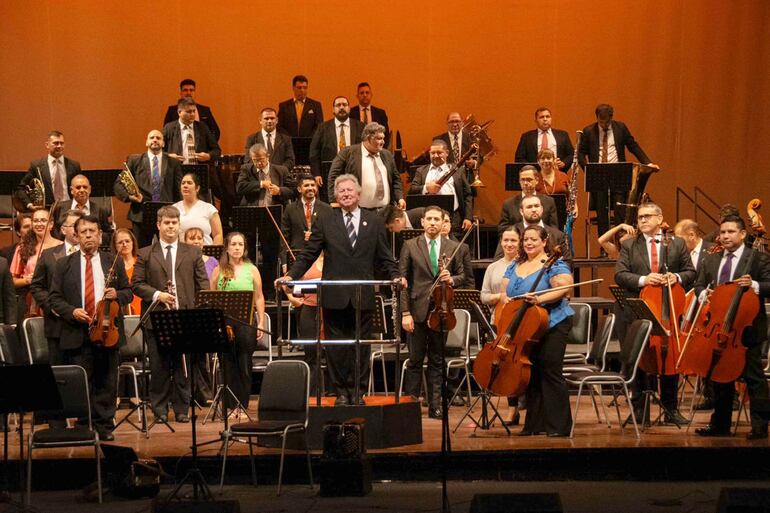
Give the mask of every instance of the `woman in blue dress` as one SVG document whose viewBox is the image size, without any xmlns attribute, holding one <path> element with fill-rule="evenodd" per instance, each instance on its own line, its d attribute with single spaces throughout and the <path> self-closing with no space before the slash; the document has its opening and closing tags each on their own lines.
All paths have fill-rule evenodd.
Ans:
<svg viewBox="0 0 770 513">
<path fill-rule="evenodd" d="M 567 299 L 571 289 L 549 292 L 539 295 L 530 294 L 533 284 L 552 251 L 546 230 L 539 226 L 529 226 L 522 232 L 517 259 L 507 268 L 502 285 L 508 297 L 526 294 L 525 301 L 545 308 L 549 315 L 548 330 L 539 342 L 533 346 L 530 356 L 532 363 L 532 372 L 526 395 L 527 412 L 521 436 L 545 434 L 552 437 L 569 435 L 572 424 L 568 389 L 562 373 L 568 333 L 571 327 L 574 313 Z M 539 291 L 573 283 L 573 277 L 569 267 L 559 258 L 554 265 L 543 275 L 535 290 Z"/>
</svg>

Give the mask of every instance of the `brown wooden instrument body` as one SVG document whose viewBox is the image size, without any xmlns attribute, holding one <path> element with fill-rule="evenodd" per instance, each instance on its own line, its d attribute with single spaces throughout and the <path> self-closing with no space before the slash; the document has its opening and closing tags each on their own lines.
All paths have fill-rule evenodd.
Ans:
<svg viewBox="0 0 770 513">
<path fill-rule="evenodd" d="M 119 343 L 119 329 L 117 324 L 117 320 L 120 313 L 120 306 L 117 300 L 102 299 L 97 305 L 93 320 L 89 330 L 89 338 L 94 344 L 106 347 L 113 347 Z"/>
<path fill-rule="evenodd" d="M 680 320 L 677 316 L 685 311 L 686 299 L 685 291 L 680 283 L 671 284 L 670 301 L 668 288 L 664 286 L 645 286 L 640 293 L 640 298 L 644 300 L 663 327 L 672 332 L 677 328 Z M 651 336 L 649 344 L 644 351 L 639 365 L 645 372 L 660 375 L 672 375 L 678 373 L 676 365 L 681 349 L 674 335 L 669 336 Z M 672 305 L 675 316 L 671 315 L 670 305 Z"/>
<path fill-rule="evenodd" d="M 434 288 L 432 295 L 434 308 L 429 312 L 427 322 L 428 326 L 431 330 L 439 332 L 448 332 L 452 330 L 456 327 L 456 317 L 454 313 L 454 290 L 452 286 L 446 283 L 442 283 Z"/>
</svg>

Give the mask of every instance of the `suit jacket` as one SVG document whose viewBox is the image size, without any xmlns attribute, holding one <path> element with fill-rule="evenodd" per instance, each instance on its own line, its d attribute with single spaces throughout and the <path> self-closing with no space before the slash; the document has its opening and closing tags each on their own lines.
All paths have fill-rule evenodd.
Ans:
<svg viewBox="0 0 770 513">
<path fill-rule="evenodd" d="M 506 199 L 503 203 L 498 226 L 498 233 L 501 234 L 509 226 L 522 222 L 522 217 L 520 211 L 522 196 L 519 194 Z M 550 196 L 538 194 L 543 208 L 543 213 L 542 217 L 544 224 L 554 227 L 558 227 L 558 222 L 556 206 L 554 201 Z"/>
<path fill-rule="evenodd" d="M 45 157 L 31 162 L 27 172 L 22 178 L 19 184 L 14 191 L 14 195 L 25 205 L 31 202 L 24 186 L 31 186 L 33 179 L 38 177 L 38 169 L 39 167 L 45 193 L 45 205 L 50 207 L 54 202 L 54 195 L 48 160 L 47 154 Z M 81 168 L 79 162 L 63 157 L 64 161 L 64 167 L 66 171 L 66 182 L 67 192 L 69 195 L 69 185 L 73 177 L 81 173 Z"/>
<path fill-rule="evenodd" d="M 261 188 L 258 171 L 253 163 L 248 163 L 241 166 L 236 185 L 236 195 L 240 200 L 240 205 L 252 205 L 256 206 L 261 199 L 268 193 L 266 189 Z M 273 196 L 273 203 L 287 204 L 294 197 L 295 185 L 289 177 L 288 168 L 270 163 L 269 166 L 270 181 L 280 187 L 280 194 L 277 196 Z"/>
<path fill-rule="evenodd" d="M 390 131 L 388 123 L 388 117 L 385 110 L 374 106 L 370 104 L 370 122 L 376 122 L 385 127 L 385 147 L 388 148 L 390 137 Z M 350 117 L 354 118 L 364 125 L 365 123 L 361 120 L 360 109 L 360 105 L 354 105 L 350 111 Z"/>
<path fill-rule="evenodd" d="M 402 312 L 410 312 L 415 322 L 425 322 L 431 301 L 429 294 L 430 288 L 435 280 L 435 276 L 432 271 L 428 244 L 424 234 L 406 241 L 402 247 L 399 260 L 399 274 L 407 278 L 408 288 L 401 291 L 400 300 Z M 452 286 L 456 288 L 463 288 L 467 281 L 467 275 L 473 275 L 472 269 L 465 269 L 464 263 L 458 253 L 449 264 L 449 271 L 452 277 Z M 438 258 L 439 264 L 443 257 L 449 258 L 457 247 L 458 243 L 442 236 Z"/>
<path fill-rule="evenodd" d="M 644 236 L 641 232 L 638 236 L 622 242 L 620 254 L 615 267 L 615 280 L 617 284 L 625 289 L 633 296 L 638 296 L 640 291 L 639 278 L 647 275 L 651 272 L 649 260 L 649 249 Z M 669 272 L 676 273 L 680 276 L 682 285 L 686 290 L 695 278 L 695 272 L 690 255 L 682 238 L 674 237 L 670 242 L 667 249 L 665 262 Z M 655 272 L 664 273 L 664 260 L 659 257 L 659 268 Z"/>
<path fill-rule="evenodd" d="M 98 218 L 100 228 L 103 233 L 103 238 L 102 242 L 104 245 L 105 239 L 108 242 L 111 236 L 112 229 L 111 212 L 106 209 L 102 208 L 94 202 L 89 199 L 89 210 L 90 214 Z M 66 219 L 66 214 L 71 208 L 72 200 L 68 200 L 55 203 L 53 209 L 53 213 L 54 225 L 52 233 L 57 239 L 64 240 L 60 230 L 62 225 Z"/>
<path fill-rule="evenodd" d="M 160 162 L 161 182 L 161 194 L 160 201 L 174 203 L 181 200 L 180 184 L 183 175 L 180 162 L 175 159 L 170 158 L 166 152 L 162 152 Z M 127 164 L 138 186 L 143 197 L 143 202 L 152 201 L 152 172 L 150 160 L 147 153 L 145 153 L 129 156 Z M 117 179 L 113 188 L 115 196 L 125 203 L 131 201 L 128 218 L 134 223 L 142 223 L 142 204 L 129 200 L 127 190 Z"/>
<path fill-rule="evenodd" d="M 290 137 L 276 130 L 275 130 L 272 137 L 273 152 L 269 157 L 270 162 L 285 167 L 290 170 L 295 166 L 295 156 L 292 142 Z M 261 144 L 267 146 L 262 134 L 261 130 L 252 134 L 247 137 L 244 152 L 244 163 L 247 164 L 251 162 L 249 150 L 254 144 Z"/>
<path fill-rule="evenodd" d="M 211 133 L 218 142 L 221 135 L 220 129 L 213 116 L 210 107 L 196 103 L 199 120 L 206 125 Z M 178 113 L 178 105 L 175 104 L 168 107 L 163 123 L 164 126 L 172 122 L 178 121 L 179 118 Z"/>
<path fill-rule="evenodd" d="M 56 270 L 56 265 L 59 260 L 66 255 L 64 243 L 55 247 L 49 248 L 43 251 L 40 258 L 37 262 L 30 287 L 30 290 L 36 302 L 40 306 L 43 311 L 44 323 L 44 330 L 46 338 L 59 338 L 61 330 L 58 316 L 53 313 L 52 307 L 50 301 L 50 294 L 52 283 Z"/>
<path fill-rule="evenodd" d="M 361 148 L 362 144 L 356 144 L 347 147 L 342 150 L 335 156 L 330 169 L 328 180 L 328 195 L 330 202 L 335 199 L 334 182 L 336 177 L 342 174 L 351 174 L 356 176 L 361 184 L 361 165 L 362 161 Z M 399 173 L 395 164 L 395 160 L 392 153 L 384 149 L 380 151 L 381 159 L 386 168 L 388 180 L 387 181 L 390 187 L 390 202 L 394 204 L 403 198 L 403 187 Z"/>
<path fill-rule="evenodd" d="M 537 162 L 537 157 L 540 147 L 540 141 L 538 141 L 538 130 L 534 129 L 523 133 L 520 138 L 515 154 L 515 162 Z M 564 172 L 568 171 L 572 163 L 574 155 L 574 149 L 567 131 L 556 129 L 551 129 L 557 144 L 557 157 L 565 163 Z"/>
<path fill-rule="evenodd" d="M 201 249 L 179 241 L 177 249 L 175 265 L 177 305 L 179 309 L 190 309 L 195 307 L 195 300 L 199 290 L 209 290 L 209 281 L 202 257 Z M 166 292 L 167 282 L 170 278 L 167 274 L 165 266 L 165 259 L 161 241 L 156 241 L 151 245 L 140 249 L 134 267 L 131 286 L 133 293 L 142 299 L 142 314 L 149 307 L 156 291 Z"/>
<path fill-rule="evenodd" d="M 320 216 L 312 226 L 312 234 L 305 246 L 304 251 L 300 253 L 288 273 L 292 279 L 297 280 L 301 278 L 321 253 L 325 252 L 322 280 L 374 280 L 375 272 L 384 270 L 389 278 L 394 279 L 398 277 L 398 266 L 392 255 L 388 240 L 389 236 L 381 216 L 372 211 L 360 209 L 361 216 L 357 234 L 357 242 L 353 248 L 350 244 L 341 209 L 336 209 L 330 215 Z M 350 305 L 355 306 L 356 287 L 333 286 L 324 288 L 321 307 L 332 309 L 343 309 Z M 361 290 L 361 309 L 371 310 L 375 307 L 373 287 L 363 286 Z"/>
<path fill-rule="evenodd" d="M 291 203 L 284 208 L 281 223 L 281 229 L 292 249 L 303 249 L 306 243 L 304 236 L 304 232 L 308 230 L 305 214 L 305 205 L 301 198 Z M 311 215 L 311 226 L 321 217 L 331 215 L 333 211 L 329 205 L 316 198 Z"/>
<path fill-rule="evenodd" d="M 198 121 L 193 121 L 193 128 L 195 143 L 195 151 L 209 153 L 213 161 L 221 156 L 221 150 L 217 140 L 211 132 L 206 124 Z M 163 133 L 165 144 L 164 150 L 168 153 L 183 154 L 183 144 L 180 125 L 178 120 L 166 124 L 163 129 Z"/>
<path fill-rule="evenodd" d="M 452 144 L 450 135 L 447 131 L 439 135 L 435 136 L 431 140 L 440 139 L 446 142 L 449 154 L 447 160 L 448 164 L 452 164 L 456 161 L 452 149 Z M 462 138 L 460 152 L 460 156 L 461 156 L 468 151 L 471 145 L 471 137 L 468 132 L 462 131 Z M 479 158 L 479 167 L 483 162 L 483 158 Z M 428 164 L 430 160 L 429 155 L 427 155 Z M 413 164 L 417 164 L 416 160 Z"/>
<path fill-rule="evenodd" d="M 767 318 L 765 306 L 765 299 L 770 296 L 770 258 L 766 253 L 757 252 L 747 246 L 736 265 L 736 271 L 733 276 L 737 277 L 748 274 L 759 284 L 760 308 L 752 324 L 752 329 L 744 329 L 742 341 L 745 346 L 750 347 L 760 344 L 767 339 Z M 704 255 L 705 259 L 698 273 L 695 285 L 695 292 L 698 296 L 709 284 L 717 281 L 719 268 L 724 251 L 718 253 Z"/>
<path fill-rule="evenodd" d="M 0 256 L 6 259 L 8 266 L 12 262 L 18 242 L 4 247 L 0 249 Z"/>
<path fill-rule="evenodd" d="M 618 162 L 626 162 L 625 147 L 643 164 L 649 164 L 651 161 L 631 134 L 630 131 L 624 123 L 613 120 L 611 123 L 618 158 Z M 599 131 L 598 123 L 594 123 L 584 128 L 579 147 L 578 156 L 580 164 L 584 167 L 588 156 L 588 161 L 594 163 L 600 160 L 601 143 Z"/>
<path fill-rule="evenodd" d="M 458 209 L 463 219 L 472 220 L 473 214 L 471 189 L 464 172 L 456 172 L 452 178 L 454 185 L 454 189 L 458 204 Z M 417 169 L 414 177 L 410 185 L 409 194 L 423 194 L 423 187 L 426 182 L 426 178 L 431 165 L 426 165 Z"/>
<path fill-rule="evenodd" d="M 312 172 L 313 176 L 321 176 L 322 168 L 322 162 L 327 161 L 332 161 L 339 151 L 337 139 L 337 132 L 334 119 L 323 123 L 315 132 L 311 141 L 309 157 Z M 361 136 L 364 126 L 361 122 L 351 116 L 348 119 L 348 130 L 350 130 L 350 137 L 351 145 L 362 143 Z"/>
<path fill-rule="evenodd" d="M 51 309 L 60 319 L 59 345 L 61 349 L 75 349 L 81 347 L 88 339 L 88 325 L 75 320 L 73 316 L 74 309 L 82 307 L 83 299 L 81 293 L 81 255 L 79 251 L 61 258 L 57 262 L 51 285 L 51 290 L 48 300 Z M 117 290 L 117 301 L 122 306 L 129 304 L 133 298 L 122 259 L 115 260 L 111 253 L 98 252 L 105 280 L 114 260 L 116 279 L 111 285 Z M 121 335 L 120 345 L 126 342 L 122 324 L 123 316 L 121 311 L 118 318 L 118 324 Z M 101 298 L 96 297 L 97 306 Z"/>
<path fill-rule="evenodd" d="M 300 122 L 298 123 L 295 106 L 293 97 L 279 104 L 278 115 L 278 129 L 285 134 L 291 137 L 304 137 L 308 138 L 312 137 L 317 127 L 321 125 L 324 121 L 321 103 L 311 98 L 306 98 Z"/>
<path fill-rule="evenodd" d="M 564 233 L 558 229 L 548 225 L 544 225 L 551 243 L 551 247 L 562 246 L 565 250 L 562 255 L 561 259 L 571 267 L 573 263 L 573 257 L 570 251 L 567 250 L 566 237 Z M 525 226 L 521 221 L 514 226 L 520 235 L 524 232 Z"/>
<path fill-rule="evenodd" d="M 9 268 L 9 262 L 5 257 L 0 257 L 0 322 L 7 324 L 13 324 L 17 322 L 17 299 L 12 277 Z"/>
</svg>

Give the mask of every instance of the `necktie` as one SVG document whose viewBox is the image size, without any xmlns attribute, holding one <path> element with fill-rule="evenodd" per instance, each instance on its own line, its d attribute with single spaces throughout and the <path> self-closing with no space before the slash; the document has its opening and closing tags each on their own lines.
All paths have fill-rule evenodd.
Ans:
<svg viewBox="0 0 770 513">
<path fill-rule="evenodd" d="M 93 316 L 95 312 L 95 294 L 92 263 L 93 254 L 85 254 L 84 256 L 86 261 L 85 274 L 85 290 L 84 307 L 89 316 Z"/>
<path fill-rule="evenodd" d="M 353 224 L 353 216 L 352 212 L 346 212 L 346 227 L 351 246 L 355 246 L 356 239 L 357 237 L 354 225 Z"/>
<path fill-rule="evenodd" d="M 373 167 L 375 178 L 376 185 L 375 192 L 375 199 L 380 200 L 384 200 L 384 183 L 382 178 L 381 173 L 376 161 L 376 154 L 369 154 L 369 156 L 372 160 Z"/>
<path fill-rule="evenodd" d="M 659 269 L 658 252 L 657 247 L 656 240 L 657 239 L 653 238 L 649 241 L 651 242 L 651 247 L 650 251 L 651 257 L 651 272 L 657 273 Z"/>
<path fill-rule="evenodd" d="M 298 136 L 300 132 L 301 119 L 303 111 L 304 105 L 305 104 L 301 101 L 297 100 L 295 102 L 295 109 L 297 120 L 297 126 L 298 124 L 297 130 Z"/>
<path fill-rule="evenodd" d="M 62 201 L 67 199 L 67 196 L 64 184 L 62 178 L 62 172 L 61 163 L 59 159 L 55 159 L 54 162 L 53 189 L 55 201 Z"/>
<path fill-rule="evenodd" d="M 458 162 L 460 158 L 458 138 L 458 137 L 456 134 L 453 136 L 452 151 L 454 158 L 454 162 Z"/>
<path fill-rule="evenodd" d="M 269 133 L 265 134 L 267 135 L 267 140 L 266 145 L 267 143 L 268 156 L 271 157 L 273 153 L 274 149 L 272 142 L 272 133 L 267 132 Z"/>
<path fill-rule="evenodd" d="M 194 163 L 195 155 L 195 144 L 193 132 L 192 127 L 188 126 L 187 129 L 185 144 L 183 151 L 183 155 L 186 159 L 186 163 Z"/>
<path fill-rule="evenodd" d="M 345 133 L 345 124 L 341 124 L 340 126 L 339 137 L 339 150 L 343 150 L 346 146 Z"/>
<path fill-rule="evenodd" d="M 367 108 L 364 108 L 364 120 L 363 120 L 365 124 L 369 124 L 370 120 L 369 113 L 369 107 L 365 107 Z"/>
<path fill-rule="evenodd" d="M 547 132 L 543 132 L 540 149 L 542 150 L 544 149 L 548 149 L 548 141 Z"/>
<path fill-rule="evenodd" d="M 436 247 L 436 240 L 430 240 L 430 250 L 429 254 L 431 262 L 431 269 L 434 276 L 438 275 L 439 270 L 438 263 L 438 257 Z"/>
<path fill-rule="evenodd" d="M 153 155 L 152 166 L 152 201 L 156 202 L 160 201 L 161 197 L 161 180 L 159 168 L 158 157 Z"/>
<path fill-rule="evenodd" d="M 720 272 L 718 280 L 718 284 L 722 284 L 730 281 L 732 273 L 732 260 L 735 255 L 731 252 L 726 253 L 726 260 Z"/>
<path fill-rule="evenodd" d="M 167 274 L 167 278 L 173 281 L 173 269 L 172 256 L 171 251 L 173 246 L 169 244 L 166 246 L 165 265 L 166 272 Z"/>
<path fill-rule="evenodd" d="M 69 255 L 75 252 L 79 249 L 77 245 L 73 245 L 72 247 L 71 245 L 67 252 L 67 255 Z"/>
<path fill-rule="evenodd" d="M 305 205 L 305 215 L 306 225 L 309 230 L 311 227 L 312 202 L 306 202 Z"/>
<path fill-rule="evenodd" d="M 604 130 L 602 139 L 601 156 L 601 162 L 605 163 L 608 162 L 608 130 Z"/>
</svg>

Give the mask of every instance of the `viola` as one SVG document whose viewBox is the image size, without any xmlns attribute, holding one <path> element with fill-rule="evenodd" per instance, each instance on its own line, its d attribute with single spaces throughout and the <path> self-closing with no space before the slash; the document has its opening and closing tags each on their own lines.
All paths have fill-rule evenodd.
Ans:
<svg viewBox="0 0 770 513">
<path fill-rule="evenodd" d="M 441 283 L 433 288 L 432 295 L 433 309 L 428 313 L 427 324 L 431 330 L 439 332 L 448 332 L 455 328 L 457 321 L 454 312 L 454 290 L 451 284 L 440 282 Z M 447 268 L 448 260 L 445 254 L 440 268 L 440 272 Z"/>
<path fill-rule="evenodd" d="M 119 341 L 120 335 L 117 321 L 119 317 L 121 309 L 117 299 L 107 299 L 104 295 L 96 306 L 95 313 L 89 327 L 89 339 L 96 345 L 101 345 L 105 347 L 114 347 Z M 120 255 L 116 256 L 105 280 L 105 291 L 115 279 L 115 266 Z"/>
</svg>

